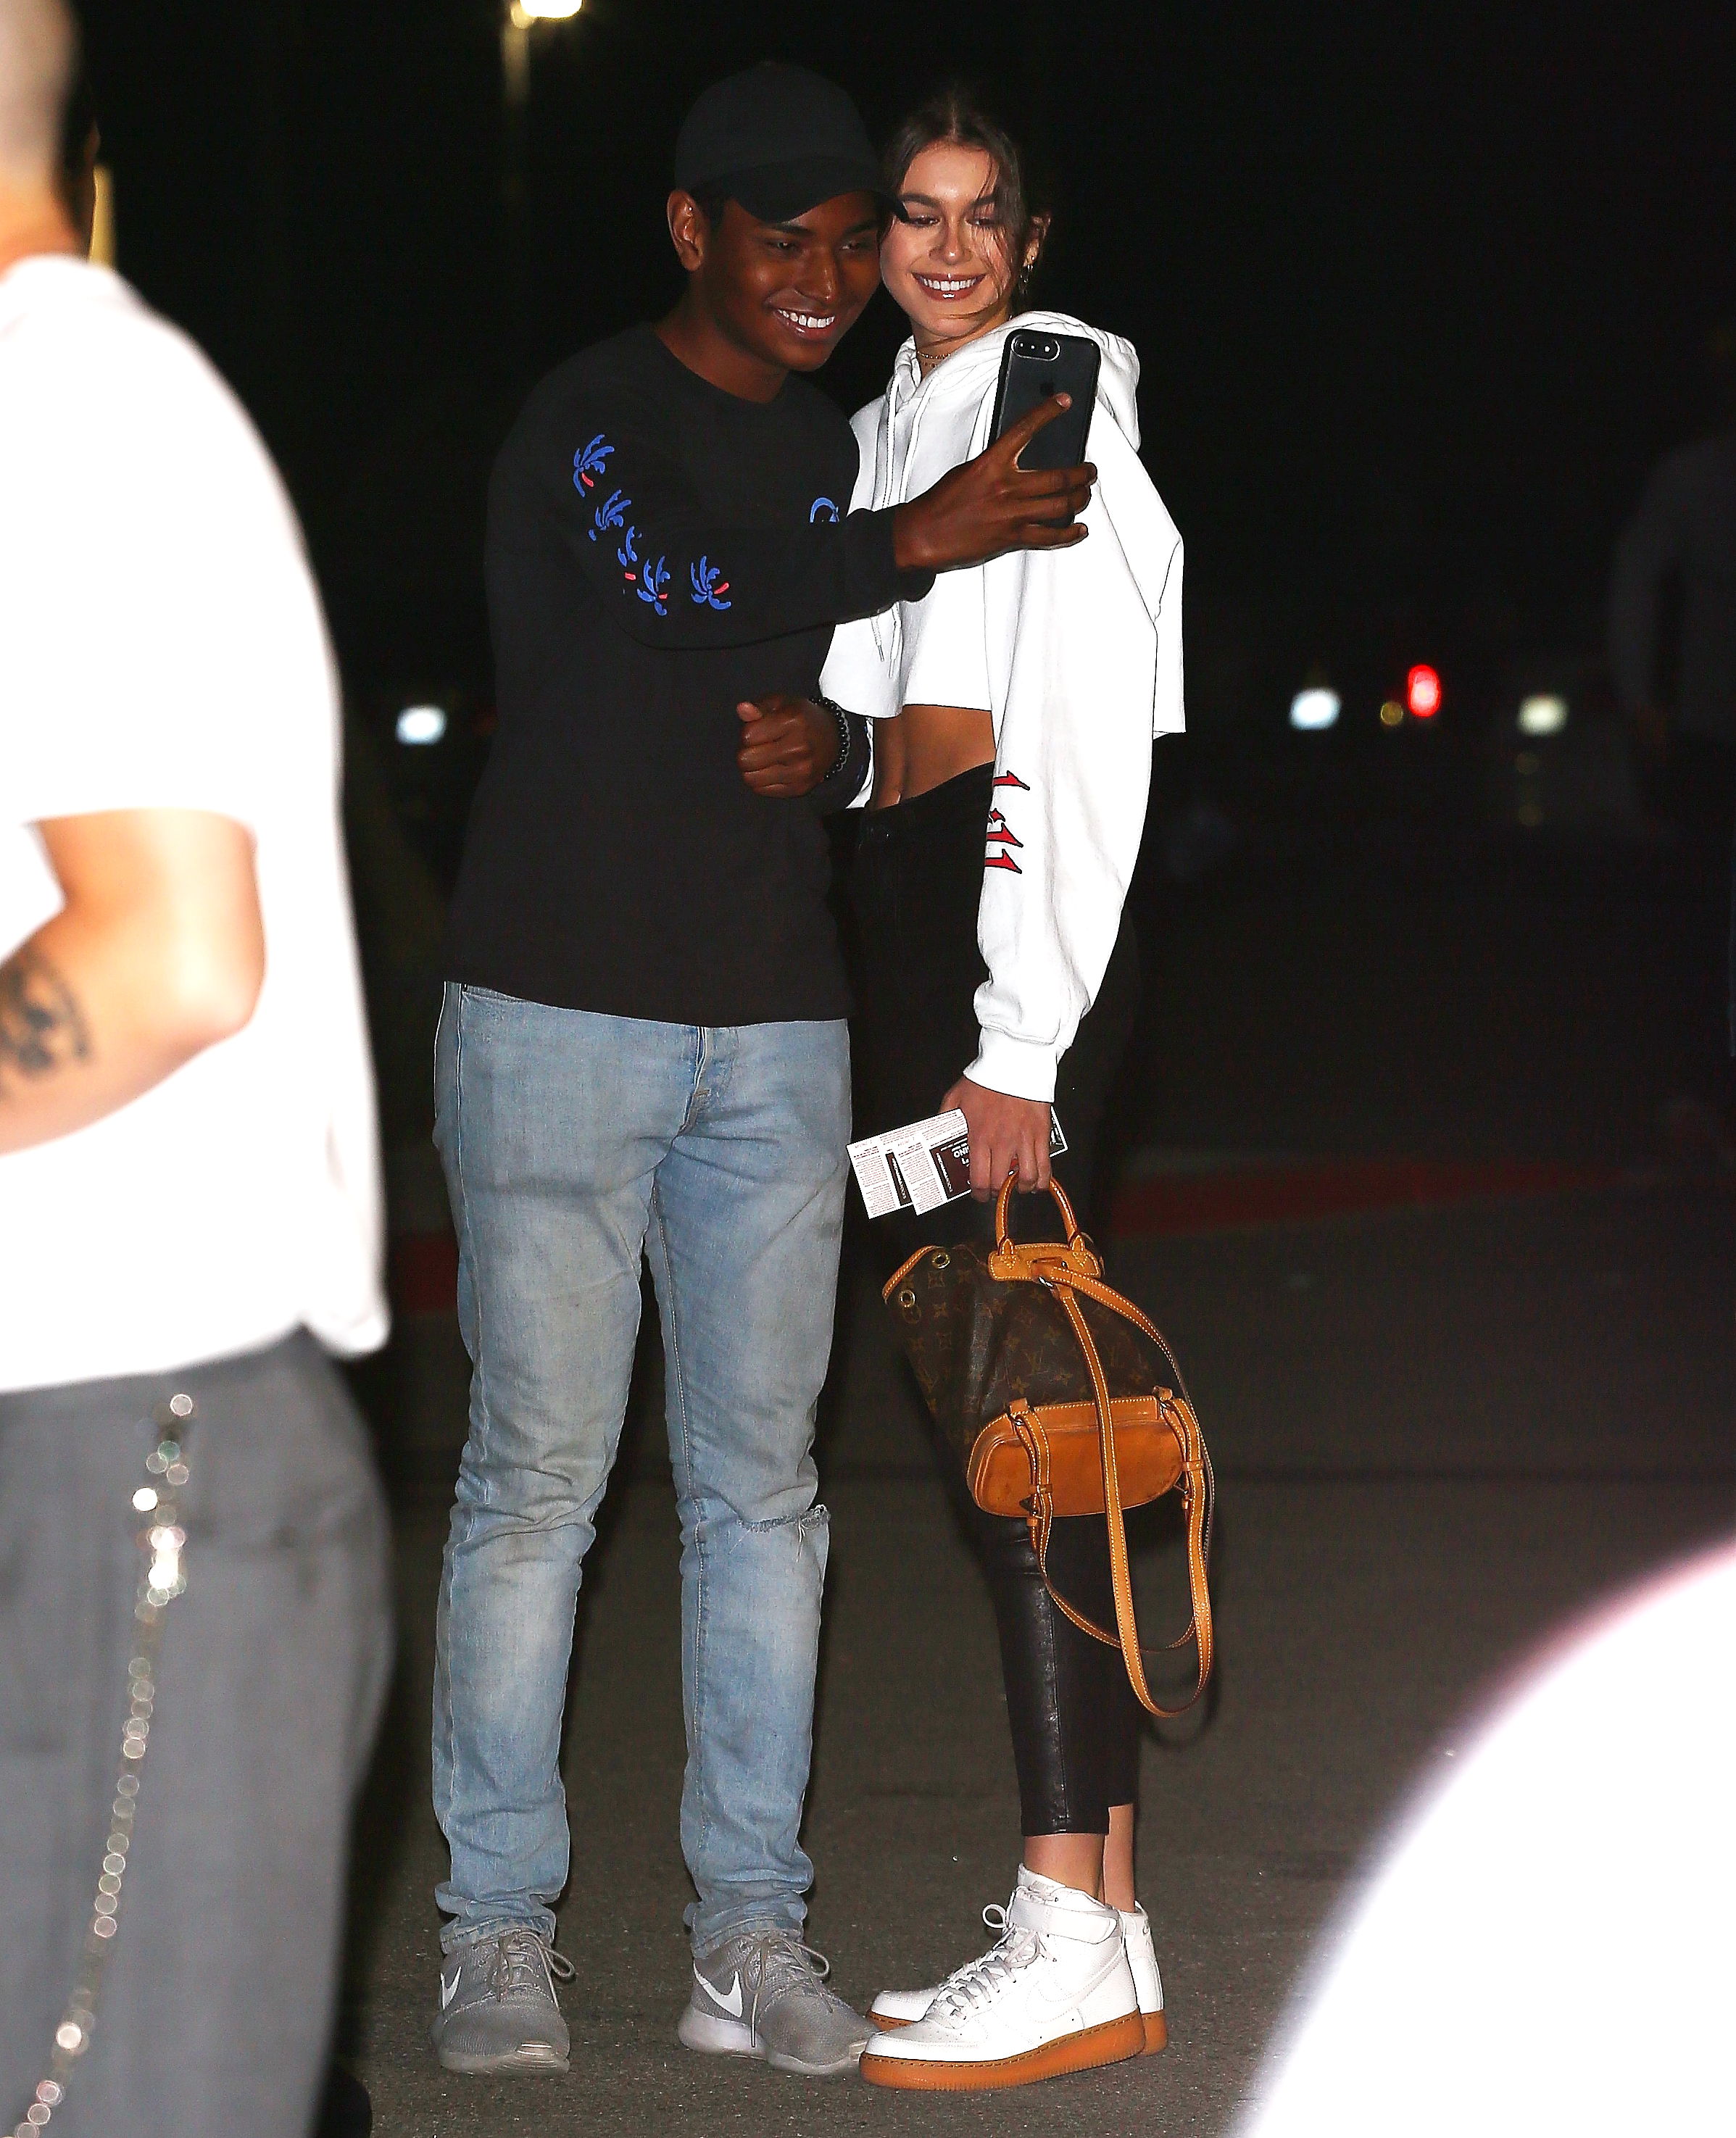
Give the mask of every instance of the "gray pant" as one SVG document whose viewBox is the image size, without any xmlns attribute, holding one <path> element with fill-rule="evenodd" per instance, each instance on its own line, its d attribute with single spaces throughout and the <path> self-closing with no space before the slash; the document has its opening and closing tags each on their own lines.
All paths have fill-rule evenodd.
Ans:
<svg viewBox="0 0 1736 2138">
<path fill-rule="evenodd" d="M 14 2126 L 45 2073 L 91 1914 L 120 1760 L 143 1520 L 131 1504 L 161 1431 L 151 1413 L 176 1393 L 193 1397 L 196 1415 L 183 1437 L 191 1477 L 180 1496 L 188 1589 L 169 1606 L 132 1845 L 90 2050 L 75 2065 L 51 2122 L 56 2138 L 305 2138 L 328 2051 L 341 1931 L 349 1813 L 377 1720 L 390 1649 L 385 1519 L 359 1419 L 337 1373 L 310 1337 L 300 1334 L 258 1353 L 167 1373 L 0 1396 L 0 2130 Z"/>
</svg>

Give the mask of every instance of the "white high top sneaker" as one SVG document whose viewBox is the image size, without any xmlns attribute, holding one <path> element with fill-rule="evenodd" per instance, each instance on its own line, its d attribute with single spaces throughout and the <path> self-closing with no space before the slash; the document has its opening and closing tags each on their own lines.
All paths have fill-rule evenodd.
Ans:
<svg viewBox="0 0 1736 2138">
<path fill-rule="evenodd" d="M 1127 1960 L 1135 1987 L 1145 2033 L 1144 2054 L 1153 2054 L 1166 2047 L 1168 2040 L 1162 1984 L 1148 1916 L 1142 1906 L 1130 1911 L 1119 1911 Z M 944 1984 L 913 1990 L 884 1990 L 876 1996 L 868 2015 L 882 2032 L 902 2029 L 922 2019 Z M 1005 1922 L 1005 1911 L 997 1907 L 985 1911 L 985 1920 L 994 1928 Z"/>
<path fill-rule="evenodd" d="M 961 1968 L 935 1991 L 921 2018 L 876 2036 L 862 2054 L 861 2073 L 872 2083 L 907 2090 L 957 2090 L 1005 2087 L 1139 2056 L 1146 2034 L 1118 1912 L 1022 1867 L 997 1945 Z"/>
<path fill-rule="evenodd" d="M 1144 2053 L 1150 2055 L 1166 2048 L 1168 2039 L 1161 1978 L 1156 1956 L 1149 1917 L 1142 1906 L 1131 1911 L 1119 1911 L 1125 1948 L 1137 1997 L 1144 2032 Z"/>
</svg>

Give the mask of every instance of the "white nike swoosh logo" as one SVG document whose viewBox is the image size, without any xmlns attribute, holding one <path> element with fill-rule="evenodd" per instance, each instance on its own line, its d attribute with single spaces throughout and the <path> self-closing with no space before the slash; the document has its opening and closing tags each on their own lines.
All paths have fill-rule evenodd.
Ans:
<svg viewBox="0 0 1736 2138">
<path fill-rule="evenodd" d="M 704 1978 L 696 1968 L 695 1978 L 712 2000 L 732 2018 L 740 2019 L 743 2010 L 743 1994 L 739 1971 L 734 1975 L 729 1993 L 726 1995 Z"/>
<path fill-rule="evenodd" d="M 441 2008 L 443 2011 L 447 2009 L 457 1993 L 462 1976 L 462 1966 L 457 1970 L 449 1984 L 443 1977 L 441 1982 Z"/>
</svg>

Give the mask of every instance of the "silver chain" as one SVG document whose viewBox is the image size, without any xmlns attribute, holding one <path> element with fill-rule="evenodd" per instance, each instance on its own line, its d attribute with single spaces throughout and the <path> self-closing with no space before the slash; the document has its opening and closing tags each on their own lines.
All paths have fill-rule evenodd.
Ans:
<svg viewBox="0 0 1736 2138">
<path fill-rule="evenodd" d="M 90 2043 L 104 1967 L 117 1930 L 123 1885 L 133 1836 L 140 1773 L 147 1752 L 156 1693 L 157 1667 L 168 1607 L 186 1588 L 186 1535 L 178 1519 L 178 1494 L 189 1481 L 181 1437 L 196 1410 L 192 1397 L 177 1393 L 154 1414 L 162 1436 L 145 1462 L 146 1481 L 132 1495 L 132 1509 L 144 1519 L 136 1538 L 143 1559 L 133 1614 L 138 1629 L 129 1667 L 130 1699 L 105 1855 L 72 1990 L 56 2033 L 51 2063 L 23 2119 L 15 2126 L 11 2138 L 31 2138 L 46 2126 L 64 2101 L 70 2071 Z"/>
</svg>

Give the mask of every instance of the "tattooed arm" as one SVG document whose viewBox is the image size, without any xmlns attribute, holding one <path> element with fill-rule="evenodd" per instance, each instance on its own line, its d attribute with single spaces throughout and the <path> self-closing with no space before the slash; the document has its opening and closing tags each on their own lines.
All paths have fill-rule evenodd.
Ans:
<svg viewBox="0 0 1736 2138">
<path fill-rule="evenodd" d="M 239 1031 L 252 1016 L 264 974 L 264 946 L 251 835 L 233 820 L 198 811 L 145 810 L 60 818 L 38 827 L 66 902 L 62 910 L 0 965 L 0 1154 L 40 1143 L 86 1125 L 136 1098 L 203 1049 Z"/>
</svg>

